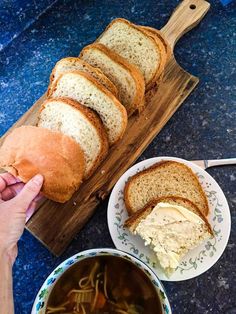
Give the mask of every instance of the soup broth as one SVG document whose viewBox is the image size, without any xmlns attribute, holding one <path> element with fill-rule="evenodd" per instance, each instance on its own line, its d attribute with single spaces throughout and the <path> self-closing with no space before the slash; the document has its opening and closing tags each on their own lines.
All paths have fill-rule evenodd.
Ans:
<svg viewBox="0 0 236 314">
<path fill-rule="evenodd" d="M 149 278 L 145 273 L 132 263 L 121 257 L 109 256 L 98 256 L 84 259 L 69 268 L 59 279 L 55 285 L 49 297 L 46 313 L 49 314 L 53 313 L 62 314 L 70 313 L 81 314 L 145 314 L 161 314 L 162 312 L 159 297 L 154 286 Z"/>
</svg>

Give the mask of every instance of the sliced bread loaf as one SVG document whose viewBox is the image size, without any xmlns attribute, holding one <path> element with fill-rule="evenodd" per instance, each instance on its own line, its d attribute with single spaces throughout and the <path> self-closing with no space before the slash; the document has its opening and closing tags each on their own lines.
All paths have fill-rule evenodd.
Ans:
<svg viewBox="0 0 236 314">
<path fill-rule="evenodd" d="M 140 70 L 144 77 L 147 89 L 151 88 L 155 83 L 159 76 L 159 70 L 162 58 L 165 58 L 165 50 L 163 50 L 163 45 L 157 37 L 153 37 L 150 33 L 143 29 L 135 25 L 124 19 L 119 18 L 112 21 L 108 26 L 104 32 L 97 40 L 99 43 L 103 44 L 118 54 L 125 58 L 129 62 L 137 66 Z"/>
<path fill-rule="evenodd" d="M 163 161 L 145 170 L 138 173 L 129 179 L 125 187 L 125 201 L 126 207 L 130 215 L 142 208 L 152 200 L 161 197 L 173 195 L 186 198 L 195 204 L 204 215 L 207 215 L 209 210 L 207 199 L 205 194 L 196 176 L 189 167 L 181 163 L 173 161 Z"/>
<path fill-rule="evenodd" d="M 145 84 L 144 79 L 139 69 L 135 66 L 126 61 L 125 59 L 111 50 L 105 46 L 99 43 L 95 43 L 85 47 L 80 54 L 80 58 L 84 60 L 93 66 L 99 68 L 116 86 L 118 90 L 118 97 L 121 102 L 125 107 L 129 116 L 135 111 L 137 110 L 141 111 L 141 107 L 143 103 L 143 99 L 145 90 Z"/>
<path fill-rule="evenodd" d="M 123 135 L 125 131 L 127 123 L 127 114 L 126 110 L 123 105 L 119 102 L 115 96 L 100 84 L 92 77 L 86 73 L 79 71 L 74 71 L 72 72 L 67 72 L 59 76 L 50 94 L 50 97 L 64 97 L 72 99 L 82 104 L 83 105 L 92 109 L 98 113 L 108 134 L 109 143 L 113 144 L 119 140 Z"/>
<path fill-rule="evenodd" d="M 73 194 L 79 187 L 84 176 L 85 165 L 83 152 L 79 145 L 73 139 L 58 132 L 54 132 L 50 130 L 34 126 L 22 126 L 13 130 L 5 139 L 0 149 L 0 167 L 11 173 L 25 183 L 31 179 L 35 175 L 39 173 L 43 175 L 44 179 L 42 190 L 44 196 L 54 201 L 63 203 L 70 199 Z"/>
<path fill-rule="evenodd" d="M 133 233 L 138 235 L 145 241 L 145 245 L 149 245 L 154 251 L 160 263 L 167 275 L 170 275 L 178 265 L 186 253 L 203 242 L 205 240 L 213 236 L 213 233 L 208 221 L 201 213 L 197 206 L 187 199 L 173 196 L 168 196 L 170 197 L 159 198 L 152 201 L 133 215 L 125 222 L 125 226 Z"/>
<path fill-rule="evenodd" d="M 108 151 L 108 141 L 106 132 L 98 116 L 91 110 L 80 104 L 79 103 L 69 99 L 60 98 L 54 99 L 52 98 L 45 101 L 42 106 L 38 123 L 38 127 L 43 127 L 51 130 L 60 132 L 74 139 L 80 146 L 84 152 L 85 158 L 85 178 L 88 178 L 94 171 L 105 157 Z"/>
<path fill-rule="evenodd" d="M 77 57 L 68 57 L 62 59 L 57 62 L 51 74 L 50 79 L 50 83 L 48 89 L 48 95 L 50 94 L 53 87 L 56 81 L 61 74 L 70 71 L 78 70 L 89 74 L 101 84 L 110 91 L 113 95 L 117 97 L 118 96 L 118 92 L 116 87 L 106 76 L 102 71 L 98 69 L 91 66 L 91 65 Z"/>
</svg>

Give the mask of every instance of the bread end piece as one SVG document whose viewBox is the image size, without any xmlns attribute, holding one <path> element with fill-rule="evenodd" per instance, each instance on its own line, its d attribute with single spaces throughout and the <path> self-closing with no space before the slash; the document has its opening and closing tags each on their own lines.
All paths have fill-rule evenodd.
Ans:
<svg viewBox="0 0 236 314">
<path fill-rule="evenodd" d="M 5 139 L 0 149 L 0 167 L 13 174 L 25 183 L 29 181 L 35 174 L 43 174 L 44 180 L 42 191 L 43 195 L 48 198 L 57 202 L 63 203 L 70 199 L 73 194 L 81 185 L 84 174 L 85 166 L 84 155 L 79 145 L 70 138 L 59 133 L 50 131 L 49 130 L 33 126 L 22 126 L 13 130 Z"/>
</svg>

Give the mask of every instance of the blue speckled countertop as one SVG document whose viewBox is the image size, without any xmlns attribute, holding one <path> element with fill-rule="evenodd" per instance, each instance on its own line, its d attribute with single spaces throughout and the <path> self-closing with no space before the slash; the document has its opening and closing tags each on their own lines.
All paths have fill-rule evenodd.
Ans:
<svg viewBox="0 0 236 314">
<path fill-rule="evenodd" d="M 56 61 L 65 56 L 76 56 L 83 46 L 93 41 L 114 17 L 124 17 L 140 24 L 145 24 L 159 28 L 165 24 L 178 1 L 110 0 L 85 1 L 65 0 L 52 1 L 48 0 L 35 1 L 26 0 L 0 1 L 0 136 L 46 91 L 50 72 Z M 180 40 L 176 47 L 175 55 L 179 63 L 187 70 L 201 79 L 199 85 L 167 124 L 158 136 L 146 150 L 139 160 L 155 156 L 175 156 L 187 159 L 202 159 L 236 157 L 236 61 L 235 57 L 236 45 L 236 1 L 224 8 L 218 0 L 211 0 L 212 7 L 200 25 Z M 209 173 L 216 179 L 223 190 L 229 203 L 232 217 L 232 229 L 228 246 L 217 264 L 204 274 L 194 279 L 177 283 L 163 282 L 171 303 L 174 314 L 190 313 L 197 314 L 236 314 L 236 271 L 235 267 L 236 253 L 236 166 L 209 169 Z M 113 247 L 107 226 L 106 217 L 107 200 L 103 202 L 92 219 L 76 237 L 67 250 L 59 259 L 55 257 L 26 231 L 19 242 L 19 255 L 14 267 L 14 293 L 16 314 L 29 314 L 38 290 L 50 272 L 63 260 L 81 250 L 97 247 Z"/>
</svg>

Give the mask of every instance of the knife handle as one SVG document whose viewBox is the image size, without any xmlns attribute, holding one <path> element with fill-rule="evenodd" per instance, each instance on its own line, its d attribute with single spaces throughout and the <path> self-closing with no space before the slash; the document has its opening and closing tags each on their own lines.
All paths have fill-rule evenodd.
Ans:
<svg viewBox="0 0 236 314">
<path fill-rule="evenodd" d="M 227 159 L 209 160 L 206 161 L 207 165 L 207 168 L 215 166 L 230 165 L 235 165 L 236 163 L 236 158 L 231 158 Z"/>
<path fill-rule="evenodd" d="M 180 37 L 187 32 L 197 25 L 202 19 L 210 8 L 210 3 L 204 0 L 183 0 L 177 7 L 171 16 L 168 22 L 161 30 L 161 31 L 167 40 L 170 45 L 173 50 L 175 45 L 175 44 Z"/>
</svg>

